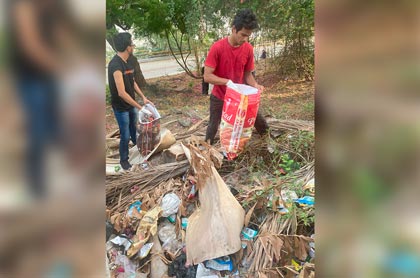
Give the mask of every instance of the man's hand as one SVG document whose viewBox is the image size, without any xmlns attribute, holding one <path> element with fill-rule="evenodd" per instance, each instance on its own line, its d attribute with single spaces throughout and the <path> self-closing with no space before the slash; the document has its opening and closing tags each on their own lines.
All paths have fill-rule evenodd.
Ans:
<svg viewBox="0 0 420 278">
<path fill-rule="evenodd" d="M 156 106 L 152 103 L 154 102 L 152 102 L 145 97 L 143 99 L 144 105 L 148 104 L 149 103 L 154 106 Z"/>
<path fill-rule="evenodd" d="M 238 91 L 238 89 L 235 83 L 234 83 L 230 80 L 228 80 L 226 84 L 226 86 L 234 90 Z"/>
<path fill-rule="evenodd" d="M 265 88 L 264 86 L 257 84 L 256 83 L 255 88 L 256 88 L 262 92 Z"/>
</svg>

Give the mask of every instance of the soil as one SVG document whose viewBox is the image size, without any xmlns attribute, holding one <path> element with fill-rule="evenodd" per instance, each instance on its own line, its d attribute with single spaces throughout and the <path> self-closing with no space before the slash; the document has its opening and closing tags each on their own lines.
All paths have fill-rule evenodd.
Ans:
<svg viewBox="0 0 420 278">
<path fill-rule="evenodd" d="M 201 80 L 193 78 L 184 73 L 151 79 L 147 79 L 148 87 L 142 89 L 148 99 L 154 103 L 162 117 L 161 123 L 173 133 L 181 133 L 187 131 L 190 126 L 204 118 L 208 115 L 209 96 L 201 94 Z M 279 76 L 276 71 L 272 70 L 269 62 L 263 61 L 256 65 L 256 76 L 257 82 L 265 87 L 261 98 L 260 109 L 263 113 L 263 115 L 280 119 L 314 120 L 314 82 L 297 79 L 286 78 Z M 110 105 L 107 105 L 106 120 L 106 132 L 108 134 L 118 128 Z"/>
</svg>

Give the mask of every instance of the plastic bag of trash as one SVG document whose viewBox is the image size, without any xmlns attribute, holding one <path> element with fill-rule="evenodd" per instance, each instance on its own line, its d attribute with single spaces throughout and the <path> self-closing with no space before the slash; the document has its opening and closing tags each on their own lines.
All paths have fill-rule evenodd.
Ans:
<svg viewBox="0 0 420 278">
<path fill-rule="evenodd" d="M 158 236 L 162 243 L 161 248 L 172 253 L 176 253 L 181 247 L 182 249 L 182 244 L 178 239 L 176 232 L 176 228 L 174 224 L 173 224 L 168 221 L 163 221 L 159 224 L 158 229 Z"/>
<path fill-rule="evenodd" d="M 174 193 L 167 193 L 162 199 L 161 203 L 162 213 L 162 217 L 167 217 L 173 214 L 177 213 L 179 207 L 181 202 L 180 198 Z"/>
<path fill-rule="evenodd" d="M 136 265 L 124 255 L 120 254 L 118 254 L 115 260 L 115 264 L 121 267 L 122 267 L 123 273 L 122 275 L 118 275 L 118 277 L 127 277 L 130 275 L 135 274 L 136 270 Z"/>
<path fill-rule="evenodd" d="M 230 160 L 235 158 L 244 148 L 246 144 L 250 139 L 252 134 L 252 129 L 254 125 L 259 106 L 261 92 L 255 88 L 247 85 L 239 84 L 232 84 L 235 86 L 227 86 L 220 126 L 220 137 L 221 145 L 226 154 L 227 158 Z"/>
<path fill-rule="evenodd" d="M 213 165 L 211 154 L 211 146 L 204 142 L 201 142 L 201 150 L 191 144 L 184 148 L 187 158 L 189 159 L 193 169 L 198 178 L 197 183 L 199 194 L 200 207 L 188 218 L 188 223 L 186 234 L 187 263 L 194 264 L 232 254 L 241 249 L 241 241 L 240 236 L 244 223 L 245 211 L 234 197 Z"/>
<path fill-rule="evenodd" d="M 160 141 L 160 120 L 161 116 L 157 110 L 154 106 L 148 103 L 142 107 L 138 114 L 138 122 L 137 129 L 138 135 L 136 144 L 138 148 L 141 155 L 144 156 L 148 155 Z"/>
</svg>

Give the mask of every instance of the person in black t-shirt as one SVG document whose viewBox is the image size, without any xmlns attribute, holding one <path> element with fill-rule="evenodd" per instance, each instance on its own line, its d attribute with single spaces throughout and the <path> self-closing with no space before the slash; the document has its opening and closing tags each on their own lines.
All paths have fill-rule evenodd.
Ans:
<svg viewBox="0 0 420 278">
<path fill-rule="evenodd" d="M 120 129 L 120 143 L 119 147 L 120 157 L 120 164 L 125 171 L 132 167 L 128 161 L 128 146 L 130 138 L 135 145 L 136 143 L 136 125 L 138 109 L 142 107 L 135 99 L 135 93 L 142 97 L 144 105 L 148 103 L 154 104 L 146 98 L 137 84 L 134 79 L 134 66 L 127 62 L 128 57 L 132 54 L 135 46 L 132 41 L 131 34 L 124 32 L 116 35 L 113 39 L 114 46 L 117 53 L 112 59 L 108 65 L 108 80 L 111 97 L 111 102 L 114 113 Z"/>
</svg>

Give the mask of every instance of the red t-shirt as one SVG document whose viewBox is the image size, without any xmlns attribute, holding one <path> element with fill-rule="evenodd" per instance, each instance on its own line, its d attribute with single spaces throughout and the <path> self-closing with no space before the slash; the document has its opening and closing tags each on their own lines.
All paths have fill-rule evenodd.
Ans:
<svg viewBox="0 0 420 278">
<path fill-rule="evenodd" d="M 244 71 L 252 71 L 254 68 L 254 64 L 253 49 L 252 45 L 247 42 L 238 47 L 234 47 L 229 44 L 227 37 L 214 43 L 210 49 L 204 65 L 215 69 L 214 74 L 219 77 L 230 79 L 235 83 L 244 84 Z M 213 95 L 222 100 L 223 100 L 226 92 L 226 85 L 214 85 L 212 92 Z"/>
</svg>

